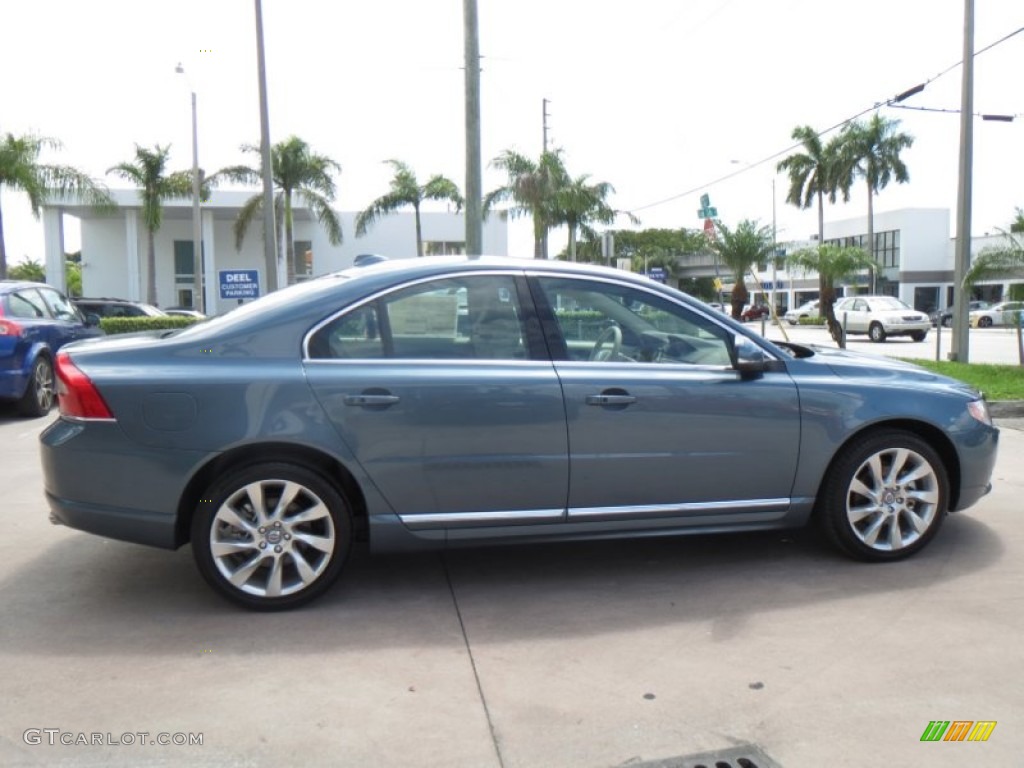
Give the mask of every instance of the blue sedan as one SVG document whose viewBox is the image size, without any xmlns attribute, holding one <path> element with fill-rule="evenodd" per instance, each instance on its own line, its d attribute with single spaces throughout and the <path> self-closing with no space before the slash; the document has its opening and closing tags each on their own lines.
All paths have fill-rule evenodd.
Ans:
<svg viewBox="0 0 1024 768">
<path fill-rule="evenodd" d="M 191 544 L 198 568 L 214 589 L 237 603 L 256 609 L 290 608 L 322 594 L 339 575 L 354 539 L 386 551 L 484 544 L 777 529 L 817 522 L 841 551 L 863 560 L 890 561 L 918 552 L 936 535 L 947 513 L 970 507 L 988 492 L 999 439 L 982 396 L 965 385 L 907 364 L 830 349 L 770 343 L 706 305 L 669 287 L 618 270 L 531 260 L 444 257 L 383 262 L 355 268 L 290 287 L 185 330 L 71 345 L 57 355 L 61 417 L 41 435 L 46 495 L 54 521 L 107 537 L 167 548 Z"/>
<path fill-rule="evenodd" d="M 0 282 L 0 399 L 15 402 L 21 415 L 38 417 L 49 413 L 54 401 L 54 358 L 59 349 L 68 342 L 101 335 L 98 318 L 91 317 L 87 320 L 65 296 L 51 286 L 32 282 L 9 280 Z"/>
</svg>

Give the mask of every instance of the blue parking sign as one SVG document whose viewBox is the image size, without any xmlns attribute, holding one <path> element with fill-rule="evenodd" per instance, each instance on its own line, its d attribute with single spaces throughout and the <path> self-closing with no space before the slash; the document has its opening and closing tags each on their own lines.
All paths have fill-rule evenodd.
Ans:
<svg viewBox="0 0 1024 768">
<path fill-rule="evenodd" d="M 259 275 L 258 270 L 219 270 L 220 299 L 251 299 L 258 298 L 260 294 L 259 287 Z"/>
</svg>

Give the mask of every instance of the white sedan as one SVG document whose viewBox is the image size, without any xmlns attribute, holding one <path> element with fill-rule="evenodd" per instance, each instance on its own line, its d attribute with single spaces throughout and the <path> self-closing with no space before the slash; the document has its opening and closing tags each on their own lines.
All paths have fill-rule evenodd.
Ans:
<svg viewBox="0 0 1024 768">
<path fill-rule="evenodd" d="M 1024 301 L 1009 301 L 999 303 L 986 309 L 969 312 L 969 323 L 971 327 L 978 327 L 1007 326 L 1016 327 L 1022 312 L 1024 312 Z"/>
<path fill-rule="evenodd" d="M 914 341 L 924 341 L 931 326 L 931 321 L 927 314 L 915 310 L 898 298 L 889 296 L 852 296 L 841 300 L 835 306 L 834 310 L 836 318 L 844 327 L 848 334 L 867 334 L 873 342 L 884 342 L 889 336 L 908 335 Z"/>
</svg>

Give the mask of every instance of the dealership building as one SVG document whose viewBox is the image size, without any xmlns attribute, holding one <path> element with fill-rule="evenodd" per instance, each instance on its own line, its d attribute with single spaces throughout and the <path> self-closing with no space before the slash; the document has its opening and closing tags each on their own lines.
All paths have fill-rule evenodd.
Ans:
<svg viewBox="0 0 1024 768">
<path fill-rule="evenodd" d="M 87 205 L 66 200 L 44 206 L 43 213 L 47 283 L 64 288 L 64 215 L 71 215 L 80 221 L 83 296 L 146 300 L 148 234 L 143 221 L 139 195 L 137 190 L 115 190 L 110 193 L 119 207 L 112 213 L 101 213 Z M 240 248 L 236 248 L 234 224 L 245 203 L 254 195 L 251 191 L 214 191 L 201 207 L 204 298 L 207 315 L 222 312 L 267 290 L 261 218 L 252 222 Z M 332 246 L 313 212 L 298 199 L 293 202 L 295 260 L 291 270 L 297 282 L 351 266 L 357 255 L 374 252 L 396 258 L 416 256 L 415 218 L 411 212 L 397 212 L 377 219 L 364 237 L 355 237 L 356 212 L 337 212 L 342 227 L 343 243 Z M 155 237 L 157 303 L 160 307 L 194 307 L 195 266 L 191 199 L 168 200 L 163 206 L 163 222 Z M 455 212 L 422 212 L 421 223 L 425 254 L 456 254 L 465 251 L 465 218 Z M 501 215 L 492 215 L 483 224 L 483 251 L 495 255 L 508 255 L 508 223 Z"/>
<path fill-rule="evenodd" d="M 137 190 L 113 190 L 118 210 L 102 214 L 86 205 L 64 201 L 43 207 L 47 281 L 54 286 L 64 286 L 64 214 L 80 220 L 83 295 L 143 300 L 147 293 L 147 237 Z M 880 266 L 875 281 L 875 293 L 897 296 L 921 312 L 947 307 L 953 301 L 955 241 L 950 236 L 950 210 L 943 208 L 910 208 L 874 214 L 875 253 Z M 201 207 L 204 296 L 207 314 L 220 313 L 267 290 L 261 221 L 253 221 L 239 249 L 235 246 L 234 223 L 252 191 L 214 191 Z M 290 271 L 295 282 L 349 267 L 359 254 L 378 253 L 395 259 L 416 256 L 415 221 L 412 212 L 400 212 L 377 219 L 364 237 L 355 237 L 355 212 L 338 212 L 345 241 L 333 246 L 311 210 L 302 205 L 301 196 L 293 207 L 295 258 Z M 165 202 L 162 225 L 155 237 L 157 303 L 162 307 L 193 306 L 194 274 L 192 208 L 189 198 Z M 781 310 L 818 297 L 818 276 L 760 264 L 756 270 L 757 286 L 748 278 L 748 288 L 759 300 L 773 300 Z M 465 216 L 454 212 L 424 212 L 421 216 L 425 255 L 464 253 Z M 723 292 L 730 292 L 732 276 L 724 272 L 711 252 L 681 255 L 675 277 L 722 277 Z M 825 243 L 866 247 L 868 222 L 862 217 L 825 223 Z M 508 256 L 508 223 L 503 217 L 495 214 L 483 222 L 483 253 Z M 989 281 L 974 288 L 975 297 L 995 302 L 1007 298 L 1013 284 L 1024 284 L 1024 274 L 1014 279 Z M 839 287 L 840 296 L 871 291 L 870 275 L 865 273 Z M 1003 235 L 972 238 L 971 254 L 1005 242 Z M 779 242 L 781 254 L 815 246 L 817 240 Z"/>
</svg>

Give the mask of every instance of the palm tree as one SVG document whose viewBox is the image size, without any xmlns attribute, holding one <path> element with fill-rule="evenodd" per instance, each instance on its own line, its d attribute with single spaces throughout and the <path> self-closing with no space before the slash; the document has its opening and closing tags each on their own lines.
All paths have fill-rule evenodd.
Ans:
<svg viewBox="0 0 1024 768">
<path fill-rule="evenodd" d="M 999 230 L 1003 237 L 1003 243 L 983 249 L 974 260 L 963 279 L 965 292 L 980 281 L 1019 275 L 1024 268 L 1024 226 L 1014 230 L 1014 224 L 1022 220 L 1018 208 L 1018 218 L 1011 226 L 1010 230 Z"/>
<path fill-rule="evenodd" d="M 835 316 L 834 305 L 836 299 L 835 288 L 836 283 L 853 276 L 866 269 L 872 272 L 876 269 L 877 264 L 871 255 L 861 248 L 819 244 L 817 248 L 801 250 L 786 257 L 786 267 L 798 271 L 817 272 L 822 287 L 819 299 L 819 311 L 826 319 L 832 339 L 843 346 L 842 328 Z"/>
<path fill-rule="evenodd" d="M 410 205 L 414 208 L 417 256 L 423 257 L 423 247 L 420 210 L 422 202 L 426 200 L 446 200 L 455 204 L 457 211 L 461 209 L 464 201 L 455 182 L 442 175 L 434 175 L 424 185 L 420 185 L 415 174 L 408 165 L 398 160 L 392 159 L 385 162 L 393 167 L 395 174 L 390 183 L 390 191 L 372 202 L 356 219 L 356 236 L 363 236 L 377 218 L 387 215 L 404 206 Z"/>
<path fill-rule="evenodd" d="M 875 251 L 873 213 L 873 197 L 894 179 L 899 183 L 906 183 L 909 179 L 908 171 L 900 156 L 901 151 L 912 146 L 914 139 L 910 135 L 896 131 L 900 121 L 882 117 L 876 112 L 866 124 L 855 122 L 847 125 L 840 135 L 841 149 L 835 175 L 834 189 L 839 186 L 847 199 L 853 177 L 858 176 L 865 179 L 868 191 L 868 231 L 867 244 L 869 253 L 874 257 Z M 874 292 L 874 271 L 872 277 L 872 292 Z"/>
<path fill-rule="evenodd" d="M 155 239 L 155 234 L 161 227 L 164 202 L 169 199 L 190 197 L 192 193 L 192 170 L 167 173 L 166 168 L 170 147 L 157 145 L 151 150 L 135 144 L 135 161 L 121 163 L 108 169 L 107 173 L 113 173 L 129 181 L 138 187 L 142 205 L 142 218 L 147 231 L 147 303 L 157 305 Z M 202 255 L 194 254 L 196 271 L 200 269 Z"/>
<path fill-rule="evenodd" d="M 17 136 L 7 132 L 0 144 L 0 193 L 6 188 L 24 193 L 28 196 L 33 216 L 38 219 L 41 208 L 50 197 L 76 196 L 101 209 L 113 208 L 114 203 L 103 186 L 72 166 L 39 163 L 39 156 L 44 149 L 58 149 L 62 146 L 57 139 L 29 134 Z M 0 280 L 6 279 L 8 275 L 2 211 L 0 209 Z"/>
<path fill-rule="evenodd" d="M 581 231 L 586 238 L 594 234 L 590 225 L 594 223 L 612 224 L 619 213 L 607 203 L 607 197 L 614 192 L 614 187 L 607 182 L 589 183 L 589 175 L 583 175 L 575 179 L 566 179 L 567 183 L 554 191 L 552 203 L 554 223 L 565 224 L 568 228 L 568 248 L 570 261 L 576 262 L 577 231 Z M 627 213 L 633 222 L 638 223 L 637 218 Z"/>
<path fill-rule="evenodd" d="M 711 247 L 718 255 L 724 265 L 732 271 L 735 277 L 734 287 L 731 296 L 732 316 L 738 320 L 749 297 L 745 282 L 745 276 L 757 262 L 765 260 L 773 254 L 774 247 L 771 227 L 764 226 L 759 227 L 757 221 L 743 220 L 732 230 L 720 222 L 716 222 L 717 236 Z"/>
<path fill-rule="evenodd" d="M 536 162 L 512 150 L 506 150 L 491 162 L 491 166 L 506 172 L 507 184 L 488 193 L 483 200 L 483 215 L 487 216 L 497 203 L 511 202 L 506 214 L 514 218 L 530 214 L 533 221 L 535 248 L 533 257 L 547 259 L 547 235 L 550 228 L 558 223 L 555 207 L 555 196 L 557 191 L 568 184 L 569 178 L 561 157 L 561 149 L 544 151 Z"/>
<path fill-rule="evenodd" d="M 791 155 L 778 163 L 777 170 L 788 174 L 790 185 L 786 198 L 786 202 L 803 209 L 809 208 L 816 200 L 818 209 L 818 238 L 820 244 L 824 242 L 824 200 L 827 195 L 834 203 L 837 186 L 835 182 L 836 168 L 840 153 L 841 142 L 835 138 L 827 144 L 823 144 L 818 133 L 811 126 L 799 126 L 792 131 L 792 138 L 803 144 L 804 152 Z"/>
<path fill-rule="evenodd" d="M 343 239 L 340 218 L 330 206 L 337 192 L 332 174 L 340 174 L 341 168 L 337 162 L 327 156 L 314 153 L 306 142 L 295 136 L 271 146 L 271 165 L 274 184 L 277 189 L 275 197 L 275 214 L 279 232 L 282 222 L 285 231 L 288 284 L 294 282 L 293 198 L 298 193 L 325 230 L 332 245 L 339 245 Z M 236 248 L 240 250 L 250 223 L 262 215 L 263 197 L 262 193 L 252 196 L 243 206 L 234 225 Z M 220 169 L 214 178 L 224 177 L 232 181 L 256 185 L 262 183 L 261 168 L 239 165 Z M 242 145 L 242 151 L 261 157 L 260 147 L 253 145 Z"/>
</svg>

